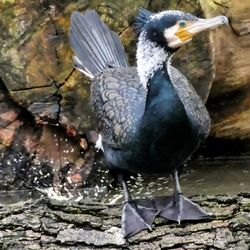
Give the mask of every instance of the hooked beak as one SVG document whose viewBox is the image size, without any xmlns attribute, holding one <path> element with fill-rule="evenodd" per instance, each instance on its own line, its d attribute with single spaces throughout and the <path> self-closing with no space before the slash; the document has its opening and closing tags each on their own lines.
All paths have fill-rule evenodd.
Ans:
<svg viewBox="0 0 250 250">
<path fill-rule="evenodd" d="M 176 35 L 182 42 L 191 40 L 193 36 L 203 31 L 204 31 L 215 28 L 221 25 L 228 24 L 228 20 L 227 17 L 220 15 L 222 16 L 212 17 L 214 18 L 204 19 L 200 18 L 196 21 L 192 23 L 188 26 L 184 28 L 179 29 L 176 33 Z"/>
<path fill-rule="evenodd" d="M 228 24 L 228 20 L 227 17 L 223 16 L 218 16 L 216 17 L 215 17 L 207 19 L 197 19 L 199 20 L 193 23 L 193 24 L 186 28 L 186 31 L 190 33 L 195 35 L 196 34 L 209 29 L 212 29 L 224 24 Z"/>
</svg>

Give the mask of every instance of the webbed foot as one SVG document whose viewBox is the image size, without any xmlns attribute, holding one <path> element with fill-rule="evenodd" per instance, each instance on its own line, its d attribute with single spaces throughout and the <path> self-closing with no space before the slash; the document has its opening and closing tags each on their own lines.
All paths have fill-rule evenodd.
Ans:
<svg viewBox="0 0 250 250">
<path fill-rule="evenodd" d="M 157 211 L 154 206 L 154 203 L 150 200 L 129 200 L 131 201 L 126 201 L 124 204 L 122 216 L 122 225 L 123 233 L 125 238 L 128 238 L 136 234 L 145 229 L 152 230 L 152 228 L 151 227 L 154 221 Z"/>
<path fill-rule="evenodd" d="M 177 194 L 175 194 L 171 197 L 163 197 L 157 198 L 154 200 L 156 208 L 158 209 L 158 215 L 166 219 L 178 222 L 180 224 L 181 221 L 186 220 L 200 220 L 209 219 L 211 215 L 203 210 L 202 208 L 187 198 L 181 193 Z"/>
</svg>

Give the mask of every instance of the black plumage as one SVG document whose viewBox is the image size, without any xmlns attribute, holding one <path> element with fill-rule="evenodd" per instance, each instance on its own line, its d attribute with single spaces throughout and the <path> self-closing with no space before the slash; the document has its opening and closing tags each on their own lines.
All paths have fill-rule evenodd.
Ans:
<svg viewBox="0 0 250 250">
<path fill-rule="evenodd" d="M 116 174 L 124 189 L 125 201 L 122 218 L 122 226 L 126 237 L 133 235 L 143 229 L 150 229 L 156 215 L 175 221 L 204 219 L 210 217 L 202 209 L 183 196 L 178 182 L 178 171 L 191 154 L 196 150 L 202 140 L 206 138 L 209 132 L 210 120 L 208 113 L 202 101 L 192 86 L 179 70 L 171 66 L 171 56 L 180 47 L 190 41 L 195 34 L 210 28 L 227 23 L 227 19 L 222 16 L 211 19 L 200 19 L 188 13 L 177 11 L 166 11 L 157 14 L 141 9 L 136 21 L 135 27 L 139 35 L 139 41 L 137 47 L 137 67 L 129 67 L 123 47 L 117 35 L 108 28 L 100 19 L 95 11 L 88 11 L 83 15 L 78 12 L 73 13 L 71 19 L 70 37 L 71 45 L 75 53 L 75 63 L 77 68 L 92 79 L 91 88 L 91 103 L 96 119 L 101 137 L 98 143 L 104 154 L 109 170 Z M 175 190 L 172 197 L 156 198 L 152 200 L 134 201 L 130 196 L 123 175 L 128 172 L 153 174 L 157 173 L 162 175 L 171 174 L 175 185 Z"/>
</svg>

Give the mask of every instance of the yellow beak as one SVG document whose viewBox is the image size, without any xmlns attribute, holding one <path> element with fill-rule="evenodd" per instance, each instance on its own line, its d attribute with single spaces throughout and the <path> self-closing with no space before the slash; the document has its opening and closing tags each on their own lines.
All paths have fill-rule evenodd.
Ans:
<svg viewBox="0 0 250 250">
<path fill-rule="evenodd" d="M 223 16 L 219 16 L 215 17 L 207 19 L 202 19 L 200 18 L 196 21 L 187 26 L 188 27 L 181 28 L 176 32 L 176 36 L 183 42 L 190 40 L 195 35 L 203 31 L 215 28 L 219 26 L 224 24 L 228 24 L 228 20 L 227 17 Z"/>
</svg>

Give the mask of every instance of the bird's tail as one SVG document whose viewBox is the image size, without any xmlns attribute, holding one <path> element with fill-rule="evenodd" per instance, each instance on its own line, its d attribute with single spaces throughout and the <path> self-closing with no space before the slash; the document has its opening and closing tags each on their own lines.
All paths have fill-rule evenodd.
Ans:
<svg viewBox="0 0 250 250">
<path fill-rule="evenodd" d="M 74 60 L 75 66 L 82 72 L 89 77 L 92 78 L 98 73 L 109 67 L 127 67 L 128 64 L 124 48 L 117 34 L 110 30 L 101 20 L 98 14 L 93 10 L 87 10 L 84 15 L 76 11 L 72 13 L 71 18 L 71 24 L 69 34 L 71 46 L 75 53 Z"/>
</svg>

